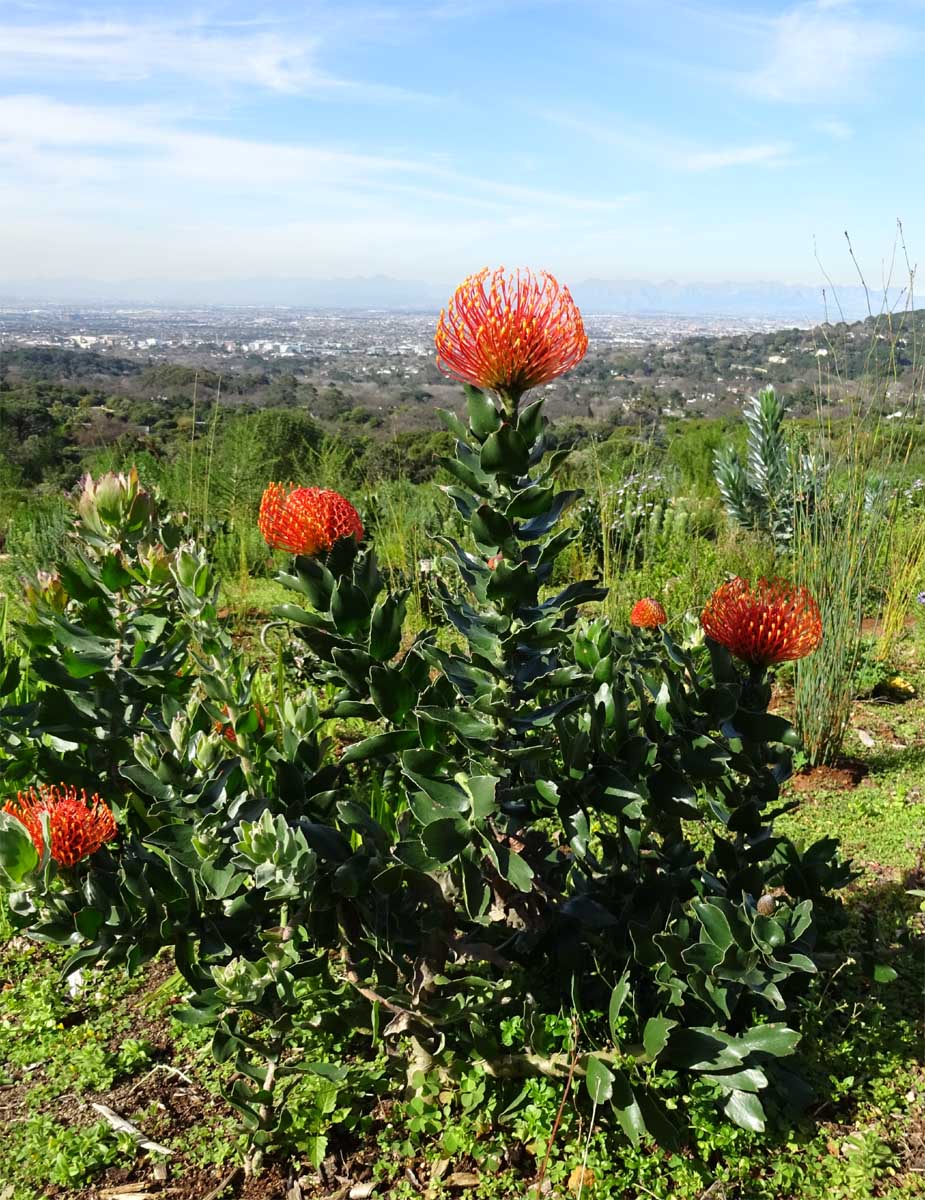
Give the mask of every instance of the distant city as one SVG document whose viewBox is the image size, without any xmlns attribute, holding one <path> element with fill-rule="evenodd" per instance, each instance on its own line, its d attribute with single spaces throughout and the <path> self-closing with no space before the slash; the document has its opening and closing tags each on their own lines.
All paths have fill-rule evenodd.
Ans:
<svg viewBox="0 0 925 1200">
<path fill-rule="evenodd" d="M 275 359 L 356 355 L 381 356 L 430 356 L 433 352 L 434 311 L 398 312 L 387 309 L 324 309 L 213 307 L 179 309 L 130 307 L 118 308 L 51 305 L 26 308 L 0 305 L 0 348 L 55 347 L 131 357 L 146 356 L 167 360 L 226 361 L 252 357 Z M 692 316 L 663 314 L 629 315 L 591 313 L 584 317 L 590 340 L 599 346 L 671 345 L 693 336 L 725 336 L 768 332 L 783 327 L 808 328 L 813 322 L 783 317 Z"/>
</svg>

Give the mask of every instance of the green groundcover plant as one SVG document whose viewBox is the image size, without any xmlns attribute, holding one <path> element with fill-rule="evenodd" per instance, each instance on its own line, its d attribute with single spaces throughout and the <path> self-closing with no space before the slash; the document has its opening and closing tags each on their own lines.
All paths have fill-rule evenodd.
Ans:
<svg viewBox="0 0 925 1200">
<path fill-rule="evenodd" d="M 563 582 L 556 563 L 578 532 L 561 520 L 581 494 L 555 486 L 567 451 L 551 450 L 542 401 L 523 398 L 579 361 L 588 343 L 570 294 L 547 275 L 476 274 L 458 289 L 437 330 L 439 365 L 466 385 L 465 415 L 441 414 L 457 443 L 447 493 L 469 532 L 464 540 L 442 536 L 434 599 L 442 627 L 405 635 L 407 592 L 387 587 L 358 513 L 337 492 L 270 484 L 258 520 L 267 544 L 292 556 L 280 579 L 293 595 L 275 614 L 287 648 L 273 701 L 255 695 L 256 671 L 220 624 L 209 556 L 130 474 L 84 483 L 67 556 L 32 586 L 18 636 L 28 655 L 0 662 L 0 695 L 13 696 L 22 670 L 36 682 L 28 702 L 0 709 L 8 802 L 0 820 L 0 856 L 15 924 L 32 937 L 73 947 L 68 971 L 87 963 L 136 967 L 169 945 L 188 988 L 182 1019 L 212 1028 L 214 1057 L 237 1067 L 226 1092 L 250 1134 L 253 1165 L 297 1120 L 286 1097 L 305 1075 L 342 1080 L 345 1064 L 305 1058 L 298 1022 L 373 1029 L 411 1095 L 450 1053 L 496 1078 L 581 1075 L 598 1113 L 608 1112 L 626 1137 L 677 1146 L 686 1133 L 685 1089 L 709 1087 L 729 1120 L 760 1132 L 769 1093 L 797 1106 L 802 1092 L 792 1068 L 798 1008 L 833 894 L 849 877 L 830 838 L 801 851 L 774 830 L 795 736 L 785 719 L 769 712 L 770 666 L 812 652 L 822 633 L 812 597 L 779 581 L 721 585 L 703 611 L 704 638 L 676 641 L 657 601 L 638 606 L 626 631 L 593 614 L 606 593 L 594 580 Z M 577 1015 L 571 1051 L 550 1046 L 544 1015 L 567 1007 Z M 688 1081 L 668 1104 L 660 1093 L 667 1078 Z"/>
</svg>

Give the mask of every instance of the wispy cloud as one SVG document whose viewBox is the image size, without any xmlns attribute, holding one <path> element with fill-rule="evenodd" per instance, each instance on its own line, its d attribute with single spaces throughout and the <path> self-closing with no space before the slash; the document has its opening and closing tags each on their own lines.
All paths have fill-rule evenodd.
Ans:
<svg viewBox="0 0 925 1200">
<path fill-rule="evenodd" d="M 603 198 L 479 179 L 439 162 L 419 158 L 358 153 L 322 146 L 255 140 L 187 129 L 158 108 L 141 106 L 125 110 L 60 102 L 41 95 L 0 96 L 0 165 L 43 178 L 74 172 L 84 181 L 119 182 L 121 192 L 143 186 L 156 192 L 166 184 L 181 182 L 201 185 L 214 195 L 216 188 L 226 197 L 244 194 L 278 204 L 340 203 L 361 191 L 375 195 L 390 189 L 451 202 L 453 208 L 472 206 L 522 210 L 523 205 L 574 212 L 613 214 L 633 199 L 625 196 Z M 434 183 L 445 187 L 442 193 L 434 191 Z"/>
<path fill-rule="evenodd" d="M 835 140 L 844 142 L 852 139 L 854 135 L 854 130 L 850 125 L 843 121 L 836 119 L 822 119 L 814 123 L 814 128 Z"/>
<path fill-rule="evenodd" d="M 206 87 L 237 85 L 283 94 L 313 93 L 345 98 L 422 98 L 421 93 L 401 87 L 340 78 L 320 66 L 322 39 L 299 26 L 281 26 L 279 22 L 255 21 L 213 24 L 201 19 L 164 16 L 160 18 L 71 20 L 48 17 L 40 23 L 0 21 L 0 61 L 6 78 L 70 77 L 113 82 L 184 78 Z"/>
<path fill-rule="evenodd" d="M 757 70 L 742 75 L 740 81 L 745 90 L 764 99 L 789 102 L 803 102 L 860 97 L 872 81 L 875 71 L 900 53 L 920 48 L 920 39 L 893 19 L 879 15 L 869 17 L 855 5 L 832 0 L 816 0 L 795 7 L 769 22 L 766 55 Z"/>
<path fill-rule="evenodd" d="M 552 124 L 571 131 L 583 138 L 609 146 L 644 164 L 680 172 L 702 172 L 749 165 L 772 167 L 785 165 L 792 151 L 791 143 L 783 141 L 728 146 L 702 146 L 651 127 L 642 127 L 615 114 L 591 117 L 558 109 L 534 109 L 535 114 Z"/>
</svg>

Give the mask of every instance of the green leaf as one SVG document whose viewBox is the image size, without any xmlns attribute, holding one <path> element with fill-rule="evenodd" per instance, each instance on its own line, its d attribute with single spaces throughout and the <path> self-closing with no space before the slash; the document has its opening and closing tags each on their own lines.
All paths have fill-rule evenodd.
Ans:
<svg viewBox="0 0 925 1200">
<path fill-rule="evenodd" d="M 386 662 L 395 656 L 400 648 L 403 623 L 405 618 L 407 593 L 403 592 L 395 595 L 388 595 L 374 606 L 370 623 L 369 648 L 370 656 L 378 662 Z"/>
<path fill-rule="evenodd" d="M 39 865 L 39 856 L 31 837 L 24 825 L 10 814 L 0 810 L 0 868 L 10 880 L 18 884 Z"/>
<path fill-rule="evenodd" d="M 473 514 L 469 524 L 475 538 L 479 545 L 490 548 L 497 547 L 503 547 L 510 542 L 513 537 L 513 529 L 507 518 L 486 504 L 481 504 Z"/>
<path fill-rule="evenodd" d="M 682 1141 L 681 1134 L 669 1116 L 664 1107 L 651 1093 L 637 1089 L 635 1094 L 647 1131 L 661 1147 L 672 1152 L 678 1150 Z"/>
<path fill-rule="evenodd" d="M 734 1123 L 747 1130 L 760 1133 L 765 1130 L 765 1116 L 762 1104 L 756 1095 L 746 1092 L 737 1090 L 732 1092 L 723 1107 L 724 1112 Z"/>
<path fill-rule="evenodd" d="M 470 429 L 479 440 L 483 440 L 498 430 L 501 425 L 501 418 L 490 396 L 471 385 L 465 387 Z"/>
<path fill-rule="evenodd" d="M 503 424 L 499 430 L 488 437 L 482 448 L 480 459 L 481 469 L 487 472 L 515 475 L 525 474 L 529 464 L 529 448 L 523 437 L 509 424 Z"/>
<path fill-rule="evenodd" d="M 543 409 L 545 402 L 545 398 L 541 398 L 532 403 L 520 412 L 517 423 L 517 428 L 528 446 L 532 446 L 541 433 L 543 426 Z"/>
<path fill-rule="evenodd" d="M 587 1057 L 586 1066 L 585 1084 L 589 1096 L 594 1104 L 599 1105 L 611 1099 L 613 1092 L 614 1075 L 607 1065 L 595 1055 L 591 1054 Z"/>
<path fill-rule="evenodd" d="M 342 578 L 337 582 L 331 597 L 331 614 L 338 632 L 346 636 L 354 635 L 364 629 L 370 616 L 370 603 L 362 590 L 346 578 Z"/>
<path fill-rule="evenodd" d="M 424 827 L 421 835 L 424 846 L 431 855 L 446 864 L 452 861 L 469 845 L 471 830 L 469 824 L 462 817 L 446 817 L 433 822 Z"/>
<path fill-rule="evenodd" d="M 622 1070 L 616 1070 L 613 1075 L 613 1107 L 619 1123 L 634 1146 L 638 1145 L 642 1134 L 645 1132 L 645 1122 L 640 1108 L 628 1079 Z"/>
<path fill-rule="evenodd" d="M 621 1010 L 630 992 L 630 985 L 628 977 L 624 975 L 613 988 L 610 999 L 608 1013 L 611 1035 L 615 1045 L 619 1045 L 617 1021 Z"/>
<path fill-rule="evenodd" d="M 439 407 L 435 409 L 437 415 L 443 422 L 447 429 L 457 437 L 465 441 L 468 435 L 466 428 L 456 415 L 448 410 Z"/>
<path fill-rule="evenodd" d="M 671 1061 L 680 1066 L 696 1071 L 718 1071 L 726 1069 L 738 1069 L 752 1047 L 746 1045 L 715 1028 L 695 1027 L 679 1027 L 671 1033 L 669 1046 Z"/>
<path fill-rule="evenodd" d="M 344 764 L 381 756 L 395 754 L 413 748 L 418 742 L 417 730 L 394 730 L 364 739 L 347 747 L 339 761 Z"/>
<path fill-rule="evenodd" d="M 677 1026 L 678 1022 L 659 1016 L 650 1018 L 646 1023 L 643 1032 L 643 1043 L 646 1053 L 650 1059 L 655 1059 L 667 1044 L 670 1031 Z"/>
<path fill-rule="evenodd" d="M 883 984 L 887 984 L 893 982 L 897 977 L 897 971 L 893 968 L 885 964 L 875 964 L 873 975 L 875 982 Z"/>
<path fill-rule="evenodd" d="M 708 1076 L 710 1080 L 728 1091 L 758 1092 L 768 1086 L 768 1080 L 766 1074 L 758 1067 L 735 1072 L 720 1074 L 712 1074 Z"/>
<path fill-rule="evenodd" d="M 495 852 L 497 856 L 499 873 L 510 883 L 524 894 L 528 894 L 532 891 L 533 877 L 533 872 L 527 861 L 514 851 L 500 845 L 495 847 Z"/>
<path fill-rule="evenodd" d="M 705 902 L 694 902 L 693 908 L 711 942 L 722 951 L 727 950 L 734 940 L 729 923 L 724 913 L 715 905 Z"/>
<path fill-rule="evenodd" d="M 497 731 L 494 723 L 479 717 L 474 713 L 460 709 L 446 709 L 424 706 L 420 706 L 415 709 L 415 714 L 421 718 L 453 729 L 460 737 L 475 741 L 489 741 L 495 738 Z"/>
<path fill-rule="evenodd" d="M 739 1040 L 751 1051 L 767 1053 L 774 1056 L 783 1057 L 792 1053 L 801 1038 L 801 1034 L 781 1023 L 771 1023 L 755 1026 L 741 1035 Z"/>
</svg>

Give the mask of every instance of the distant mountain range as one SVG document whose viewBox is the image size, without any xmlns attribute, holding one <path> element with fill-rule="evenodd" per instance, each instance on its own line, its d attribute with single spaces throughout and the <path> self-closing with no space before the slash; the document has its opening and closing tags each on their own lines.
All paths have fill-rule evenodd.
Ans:
<svg viewBox="0 0 925 1200">
<path fill-rule="evenodd" d="M 149 280 L 120 284 L 104 284 L 63 280 L 4 285 L 0 302 L 9 305 L 30 305 L 47 303 L 112 305 L 150 303 L 161 306 L 228 305 L 435 311 L 444 305 L 454 285 L 443 286 L 382 276 L 324 279 L 249 279 L 178 284 Z M 691 283 L 590 279 L 570 285 L 575 300 L 586 313 L 616 313 L 630 315 L 664 314 L 776 318 L 816 322 L 859 319 L 868 315 L 868 299 L 862 286 L 793 285 L 770 282 Z M 871 293 L 869 304 L 875 314 L 884 306 L 883 293 Z M 894 307 L 903 303 L 901 290 L 892 288 L 888 303 Z"/>
</svg>

